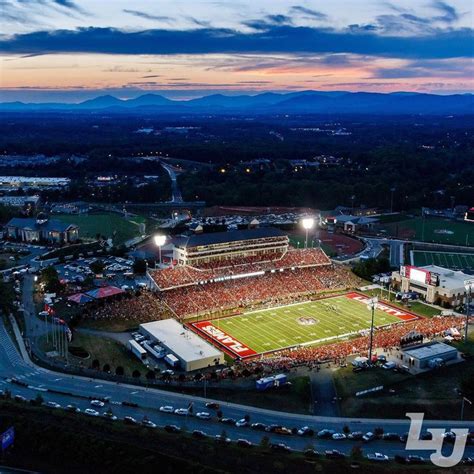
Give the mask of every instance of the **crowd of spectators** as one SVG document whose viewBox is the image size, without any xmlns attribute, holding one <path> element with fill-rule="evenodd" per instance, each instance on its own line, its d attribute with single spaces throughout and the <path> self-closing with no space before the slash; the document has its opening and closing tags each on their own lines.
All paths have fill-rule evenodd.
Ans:
<svg viewBox="0 0 474 474">
<path fill-rule="evenodd" d="M 329 265 L 280 270 L 257 276 L 182 287 L 162 292 L 161 297 L 177 316 L 181 317 L 196 314 L 203 314 L 232 309 L 237 310 L 257 306 L 297 302 L 303 297 L 307 298 L 324 290 L 341 290 L 351 288 L 357 285 L 358 280 L 350 271 L 338 266 Z"/>
<path fill-rule="evenodd" d="M 82 315 L 82 319 L 96 320 L 133 321 L 139 323 L 164 319 L 171 317 L 171 312 L 155 295 L 147 290 L 142 290 L 139 292 L 133 293 L 111 299 L 105 301 L 95 302 L 85 306 Z"/>
<path fill-rule="evenodd" d="M 246 366 L 263 368 L 274 370 L 286 370 L 294 367 L 303 366 L 313 367 L 322 362 L 329 362 L 337 364 L 344 364 L 348 356 L 368 356 L 369 336 L 365 335 L 348 341 L 338 342 L 324 346 L 302 347 L 290 349 L 273 353 L 262 359 L 243 362 Z M 427 340 L 442 335 L 450 328 L 461 328 L 464 320 L 454 317 L 437 316 L 430 319 L 424 318 L 412 322 L 400 323 L 379 329 L 374 332 L 373 349 L 389 353 L 398 349 L 402 338 L 412 331 L 422 334 Z"/>
<path fill-rule="evenodd" d="M 324 252 L 318 248 L 313 249 L 292 249 L 283 254 L 279 253 L 270 253 L 263 256 L 262 255 L 234 258 L 231 260 L 217 260 L 211 263 L 205 264 L 201 264 L 199 268 L 187 265 L 185 266 L 174 266 L 150 272 L 151 276 L 155 281 L 160 289 L 166 289 L 190 285 L 205 281 L 208 281 L 228 276 L 255 272 L 260 271 L 267 271 L 300 267 L 330 265 L 330 261 Z"/>
</svg>

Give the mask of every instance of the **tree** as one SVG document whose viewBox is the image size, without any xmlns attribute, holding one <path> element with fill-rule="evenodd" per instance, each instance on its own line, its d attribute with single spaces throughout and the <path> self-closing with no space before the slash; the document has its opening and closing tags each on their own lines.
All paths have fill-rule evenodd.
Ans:
<svg viewBox="0 0 474 474">
<path fill-rule="evenodd" d="M 138 371 L 137 369 L 132 372 L 132 377 L 137 379 L 140 378 L 141 374 L 139 370 Z"/>
<path fill-rule="evenodd" d="M 347 435 L 349 434 L 351 430 L 350 429 L 348 425 L 344 425 L 343 429 L 343 433 Z"/>
<path fill-rule="evenodd" d="M 350 458 L 357 460 L 361 460 L 363 457 L 363 453 L 362 449 L 360 445 L 357 444 L 352 447 L 350 456 L 352 457 Z"/>
<path fill-rule="evenodd" d="M 115 370 L 115 374 L 118 376 L 123 376 L 124 374 L 124 368 L 121 366 L 117 366 Z"/>
<path fill-rule="evenodd" d="M 383 435 L 384 431 L 383 427 L 376 427 L 374 430 L 374 432 L 375 436 L 379 437 Z"/>
<path fill-rule="evenodd" d="M 153 370 L 149 370 L 146 374 L 146 378 L 149 380 L 155 380 L 156 376 L 154 371 Z"/>
<path fill-rule="evenodd" d="M 89 266 L 92 272 L 97 275 L 103 273 L 104 269 L 105 269 L 105 265 L 101 260 L 97 260 L 97 261 L 92 262 Z"/>
<path fill-rule="evenodd" d="M 100 363 L 98 359 L 94 359 L 92 362 L 91 367 L 94 369 L 99 369 L 100 367 Z"/>
<path fill-rule="evenodd" d="M 104 364 L 103 368 L 103 372 L 109 373 L 111 369 L 111 366 L 108 364 Z"/>
<path fill-rule="evenodd" d="M 260 443 L 260 447 L 264 448 L 264 449 L 269 447 L 270 445 L 270 440 L 268 436 L 266 435 L 264 435 L 261 440 Z"/>
<path fill-rule="evenodd" d="M 42 270 L 40 277 L 40 280 L 43 285 L 46 292 L 59 293 L 61 292 L 62 288 L 57 270 L 53 266 L 49 266 Z"/>
<path fill-rule="evenodd" d="M 220 410 L 217 410 L 216 415 L 218 419 L 221 419 L 223 416 L 223 414 L 222 410 L 218 409 Z"/>
<path fill-rule="evenodd" d="M 35 398 L 34 401 L 34 405 L 39 406 L 40 406 L 44 403 L 44 399 L 40 393 L 38 393 Z"/>
</svg>

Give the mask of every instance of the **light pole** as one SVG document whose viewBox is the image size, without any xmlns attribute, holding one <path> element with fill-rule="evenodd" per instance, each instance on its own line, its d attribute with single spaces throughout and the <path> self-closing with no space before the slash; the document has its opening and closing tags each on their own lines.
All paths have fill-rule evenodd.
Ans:
<svg viewBox="0 0 474 474">
<path fill-rule="evenodd" d="M 393 213 L 393 201 L 394 193 L 396 188 L 394 187 L 393 187 L 390 189 L 391 193 L 391 201 L 390 212 Z"/>
<path fill-rule="evenodd" d="M 161 268 L 162 260 L 161 251 L 161 247 L 165 244 L 166 240 L 166 235 L 158 234 L 154 236 L 154 242 L 157 247 L 158 247 L 159 251 L 159 262 Z"/>
<path fill-rule="evenodd" d="M 470 279 L 472 280 L 466 280 L 464 283 L 466 291 L 466 297 L 465 301 L 466 307 L 466 314 L 465 333 L 465 340 L 467 343 L 468 337 L 468 333 L 470 305 L 471 295 L 472 289 L 474 285 L 474 279 Z"/>
<path fill-rule="evenodd" d="M 376 307 L 378 302 L 378 299 L 379 298 L 375 297 L 370 299 L 367 303 L 367 306 L 370 311 L 371 309 L 371 326 L 370 330 L 369 349 L 369 365 L 372 365 L 372 350 L 373 342 L 374 320 L 374 315 Z"/>
<path fill-rule="evenodd" d="M 308 218 L 306 218 L 302 219 L 302 225 L 306 232 L 305 245 L 306 250 L 308 247 L 308 236 L 309 230 L 313 228 L 315 223 L 314 218 L 310 217 Z"/>
</svg>

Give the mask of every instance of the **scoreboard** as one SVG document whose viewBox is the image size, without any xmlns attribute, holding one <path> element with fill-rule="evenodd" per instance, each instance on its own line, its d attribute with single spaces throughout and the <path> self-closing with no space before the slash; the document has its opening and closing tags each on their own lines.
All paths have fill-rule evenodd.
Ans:
<svg viewBox="0 0 474 474">
<path fill-rule="evenodd" d="M 439 282 L 440 278 L 439 274 L 425 270 L 425 269 L 414 267 L 416 266 L 400 266 L 400 275 L 408 279 L 413 282 L 433 286 L 439 286 Z"/>
</svg>

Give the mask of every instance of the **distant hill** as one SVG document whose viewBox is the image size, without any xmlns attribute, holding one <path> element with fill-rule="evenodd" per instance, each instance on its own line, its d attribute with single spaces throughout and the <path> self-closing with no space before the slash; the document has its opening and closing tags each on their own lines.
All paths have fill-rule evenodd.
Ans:
<svg viewBox="0 0 474 474">
<path fill-rule="evenodd" d="M 274 93 L 270 92 L 254 95 L 227 96 L 220 93 L 186 101 L 172 100 L 156 94 L 146 94 L 133 99 L 120 99 L 110 95 L 101 96 L 77 104 L 55 103 L 34 103 L 12 102 L 0 103 L 0 111 L 89 111 L 106 110 L 111 113 L 182 113 L 239 113 L 278 114 L 282 113 L 297 114 L 376 114 L 396 115 L 403 114 L 445 115 L 458 114 L 472 114 L 474 110 L 474 94 L 440 95 L 409 92 L 397 92 L 388 94 L 360 92 L 330 91 L 302 91 L 289 93 Z"/>
</svg>

